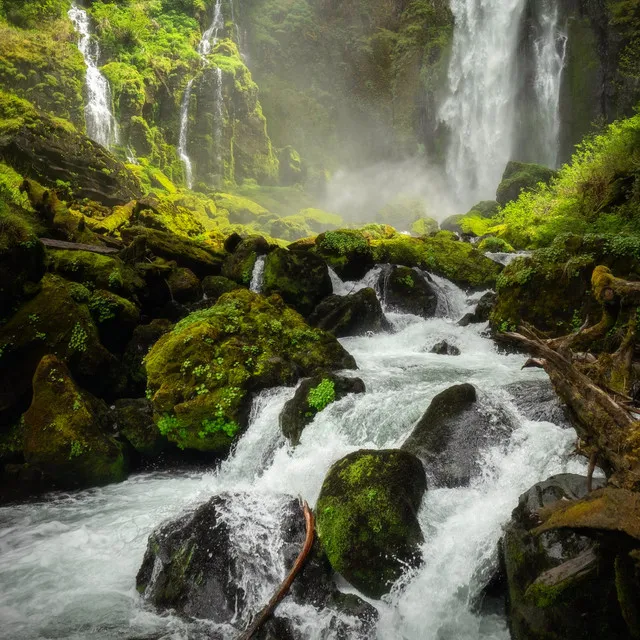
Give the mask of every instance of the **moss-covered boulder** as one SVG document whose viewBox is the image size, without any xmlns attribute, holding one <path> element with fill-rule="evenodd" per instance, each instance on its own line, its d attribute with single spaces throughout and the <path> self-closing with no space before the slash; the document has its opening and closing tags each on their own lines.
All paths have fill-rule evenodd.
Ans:
<svg viewBox="0 0 640 640">
<path fill-rule="evenodd" d="M 476 323 L 483 323 L 488 321 L 492 310 L 497 301 L 497 294 L 492 291 L 488 291 L 479 299 L 474 311 L 466 314 L 458 322 L 459 326 L 467 326 Z"/>
<path fill-rule="evenodd" d="M 265 238 L 261 236 L 249 236 L 240 243 L 235 249 L 231 255 L 226 258 L 223 264 L 221 273 L 224 277 L 237 283 L 246 286 L 250 284 L 253 271 L 258 256 L 266 254 L 269 250 L 269 245 Z"/>
<path fill-rule="evenodd" d="M 154 421 L 152 404 L 144 398 L 135 399 L 120 399 L 115 402 L 113 410 L 114 425 L 121 437 L 125 439 L 137 453 L 148 458 L 158 456 L 167 445 L 167 439 L 158 430 Z"/>
<path fill-rule="evenodd" d="M 310 252 L 292 251 L 282 248 L 278 248 L 268 254 L 265 261 L 263 291 L 266 296 L 275 293 L 280 295 L 284 301 L 303 315 L 308 316 L 320 302 L 332 293 L 332 285 L 326 262 L 318 256 Z"/>
<path fill-rule="evenodd" d="M 536 164 L 510 161 L 506 167 L 496 193 L 496 200 L 500 205 L 504 206 L 509 202 L 517 199 L 522 190 L 532 189 L 539 183 L 549 184 L 557 174 L 555 170 Z"/>
<path fill-rule="evenodd" d="M 76 197 L 93 199 L 106 204 L 124 204 L 142 195 L 139 182 L 127 168 L 104 148 L 76 130 L 70 123 L 47 115 L 35 109 L 32 104 L 0 90 L 0 158 L 21 174 L 32 176 L 46 186 L 55 187 L 61 182 L 67 184 Z"/>
<path fill-rule="evenodd" d="M 423 539 L 417 515 L 426 487 L 426 480 L 422 464 L 414 455 L 398 450 L 361 450 L 350 454 L 336 462 L 327 473 L 316 506 L 318 536 L 333 568 L 367 596 L 377 598 L 388 592 L 393 584 L 408 566 L 416 565 L 420 559 L 420 544 Z"/>
<path fill-rule="evenodd" d="M 510 433 L 511 427 L 504 419 L 494 421 L 482 411 L 478 401 L 475 387 L 470 384 L 461 384 L 449 388 L 435 396 L 426 411 L 402 446 L 402 449 L 415 455 L 424 462 L 429 480 L 437 487 L 451 487 L 467 485 L 474 473 L 478 472 L 479 457 L 482 450 L 487 446 L 504 438 Z"/>
<path fill-rule="evenodd" d="M 130 339 L 135 328 L 140 323 L 140 313 L 138 307 L 132 302 L 109 291 L 97 290 L 91 296 L 88 302 L 89 309 L 99 332 L 101 342 L 113 352 L 121 352 Z"/>
<path fill-rule="evenodd" d="M 365 393 L 365 386 L 362 380 L 358 378 L 349 378 L 332 374 L 326 374 L 303 380 L 297 389 L 293 398 L 286 403 L 280 415 L 279 421 L 283 433 L 294 446 L 299 444 L 302 431 L 315 417 L 318 413 L 325 409 L 328 405 L 352 393 Z"/>
<path fill-rule="evenodd" d="M 192 313 L 154 345 L 145 360 L 148 379 L 148 396 L 152 399 L 159 430 L 179 447 L 219 453 L 225 453 L 244 425 L 252 393 L 268 387 L 294 383 L 301 375 L 313 375 L 317 372 L 356 367 L 354 360 L 330 334 L 310 328 L 296 312 L 286 306 L 278 295 L 267 298 L 243 289 L 223 295 L 213 307 Z"/>
<path fill-rule="evenodd" d="M 487 201 L 481 201 L 475 204 L 467 214 L 468 215 L 477 215 L 484 218 L 491 218 L 495 216 L 498 212 L 500 208 L 500 204 L 495 200 L 489 200 Z"/>
<path fill-rule="evenodd" d="M 539 510 L 584 497 L 587 492 L 586 477 L 566 474 L 553 477 L 534 486 L 520 497 L 519 503 L 506 527 L 501 546 L 508 587 L 508 612 L 512 637 L 516 640 L 561 640 L 587 637 L 596 629 L 606 638 L 630 638 L 618 601 L 613 558 L 617 551 L 597 544 L 594 540 L 570 531 L 551 531 L 537 535 L 532 531 L 539 523 Z"/>
<path fill-rule="evenodd" d="M 465 214 L 456 214 L 448 217 L 440 222 L 440 229 L 454 233 L 462 235 L 464 232 L 460 223 L 465 217 Z"/>
<path fill-rule="evenodd" d="M 22 406 L 30 394 L 32 377 L 41 358 L 48 353 L 55 353 L 68 364 L 74 376 L 82 386 L 99 395 L 115 396 L 124 384 L 123 371 L 118 361 L 100 342 L 99 333 L 88 306 L 90 293 L 84 286 L 69 282 L 55 275 L 47 274 L 43 279 L 39 293 L 21 306 L 17 312 L 0 329 L 0 375 L 4 381 L 0 388 L 0 412 Z"/>
<path fill-rule="evenodd" d="M 287 186 L 301 183 L 304 179 L 304 167 L 299 153 L 292 146 L 287 146 L 280 150 L 278 155 L 279 165 L 279 181 L 281 185 Z"/>
<path fill-rule="evenodd" d="M 439 223 L 435 219 L 428 217 L 422 217 L 415 221 L 411 225 L 410 230 L 412 234 L 420 236 L 429 235 L 436 233 L 440 228 Z"/>
<path fill-rule="evenodd" d="M 374 263 L 372 248 L 368 239 L 361 231 L 342 229 L 321 234 L 316 238 L 316 251 L 343 280 L 359 280 L 373 267 Z"/>
<path fill-rule="evenodd" d="M 387 308 L 404 313 L 412 314 L 426 318 L 430 318 L 435 315 L 438 301 L 436 290 L 422 274 L 408 267 L 392 265 L 383 269 L 380 275 L 378 285 L 383 294 L 383 299 Z"/>
<path fill-rule="evenodd" d="M 328 331 L 337 337 L 365 335 L 371 332 L 375 333 L 390 330 L 391 325 L 386 318 L 374 289 L 366 288 L 346 296 L 332 295 L 324 299 L 315 309 L 308 320 L 311 325 L 323 330 Z"/>
<path fill-rule="evenodd" d="M 409 267 L 418 267 L 449 279 L 462 286 L 481 287 L 488 287 L 492 286 L 503 267 L 485 257 L 471 244 L 458 241 L 452 233 L 442 231 L 431 237 L 414 238 L 402 235 L 373 242 L 375 262 L 403 265 Z"/>
<path fill-rule="evenodd" d="M 40 470 L 58 486 L 67 488 L 100 485 L 123 480 L 126 476 L 127 468 L 122 446 L 108 432 L 107 406 L 78 388 L 64 362 L 55 356 L 46 354 L 39 363 L 33 379 L 33 397 L 31 405 L 24 415 L 24 456 L 28 464 Z"/>
<path fill-rule="evenodd" d="M 514 253 L 515 251 L 511 245 L 503 239 L 495 236 L 486 236 L 477 245 L 478 250 L 483 253 Z"/>
<path fill-rule="evenodd" d="M 200 281 L 194 273 L 190 269 L 183 267 L 179 267 L 172 272 L 167 281 L 172 297 L 176 302 L 184 304 L 199 301 L 202 297 L 202 289 Z"/>
<path fill-rule="evenodd" d="M 237 283 L 223 276 L 209 276 L 202 281 L 203 293 L 210 303 L 214 303 L 221 295 L 242 287 Z"/>
</svg>

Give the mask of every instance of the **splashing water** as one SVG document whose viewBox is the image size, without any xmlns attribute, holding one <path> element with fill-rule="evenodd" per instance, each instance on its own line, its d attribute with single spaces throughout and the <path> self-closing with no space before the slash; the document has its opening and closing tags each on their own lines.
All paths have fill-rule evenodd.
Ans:
<svg viewBox="0 0 640 640">
<path fill-rule="evenodd" d="M 264 272 L 266 257 L 264 256 L 258 256 L 255 262 L 250 283 L 250 290 L 256 293 L 260 293 L 262 289 L 264 277 Z"/>
<path fill-rule="evenodd" d="M 458 327 L 454 321 L 473 304 L 463 291 L 448 281 L 437 279 L 440 294 L 451 299 L 442 316 L 427 320 L 390 313 L 396 331 L 371 337 L 344 338 L 341 342 L 356 360 L 367 391 L 330 404 L 304 429 L 299 446 L 291 449 L 281 432 L 277 417 L 296 389 L 280 388 L 264 391 L 254 399 L 248 427 L 231 456 L 210 473 L 172 472 L 136 475 L 123 483 L 0 509 L 0 637 L 39 640 L 55 637 L 78 640 L 91 636 L 103 639 L 154 637 L 176 640 L 209 638 L 214 632 L 232 638 L 238 630 L 204 621 L 188 621 L 150 611 L 135 591 L 135 578 L 151 531 L 161 523 L 223 491 L 238 494 L 224 513 L 243 572 L 240 579 L 255 610 L 271 596 L 286 571 L 281 553 L 283 542 L 275 514 L 283 507 L 283 494 L 302 497 L 314 505 L 329 466 L 341 457 L 360 448 L 387 448 L 400 446 L 435 395 L 451 385 L 469 381 L 477 387 L 483 412 L 508 414 L 515 427 L 510 436 L 482 452 L 482 469 L 467 488 L 427 490 L 419 516 L 425 534 L 423 567 L 407 573 L 390 594 L 375 603 L 380 616 L 375 636 L 381 640 L 507 640 L 508 634 L 503 616 L 476 612 L 473 603 L 496 565 L 496 545 L 502 526 L 517 503 L 518 495 L 536 482 L 563 471 L 584 472 L 585 465 L 569 458 L 576 432 L 549 423 L 529 421 L 520 415 L 505 387 L 518 380 L 546 380 L 542 371 L 521 368 L 523 356 L 499 354 L 493 343 L 482 335 L 483 326 Z M 306 640 L 336 640 L 335 613 L 294 603 L 287 597 L 278 610 Z M 431 347 L 443 339 L 462 350 L 457 358 L 429 353 Z M 343 617 L 349 638 L 364 640 L 351 618 Z M 370 273 L 358 287 L 379 278 Z"/>
<path fill-rule="evenodd" d="M 118 143 L 118 126 L 111 109 L 112 99 L 110 85 L 98 68 L 100 53 L 99 45 L 96 39 L 92 36 L 90 28 L 90 20 L 87 12 L 73 3 L 68 12 L 69 17 L 73 24 L 75 29 L 79 36 L 78 47 L 84 58 L 86 67 L 86 74 L 85 83 L 87 98 L 85 109 L 85 120 L 88 137 L 108 148 Z"/>
</svg>

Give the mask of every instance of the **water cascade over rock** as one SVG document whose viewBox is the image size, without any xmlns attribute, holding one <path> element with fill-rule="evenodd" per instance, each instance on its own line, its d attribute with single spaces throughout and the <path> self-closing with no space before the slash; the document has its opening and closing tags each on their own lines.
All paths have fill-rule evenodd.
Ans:
<svg viewBox="0 0 640 640">
<path fill-rule="evenodd" d="M 78 47 L 85 60 L 86 66 L 86 77 L 85 81 L 86 95 L 85 117 L 87 134 L 91 139 L 108 148 L 118 143 L 118 126 L 111 109 L 112 99 L 110 85 L 98 67 L 100 56 L 100 50 L 98 42 L 92 36 L 90 29 L 90 20 L 86 11 L 73 3 L 68 14 L 79 36 Z"/>
</svg>

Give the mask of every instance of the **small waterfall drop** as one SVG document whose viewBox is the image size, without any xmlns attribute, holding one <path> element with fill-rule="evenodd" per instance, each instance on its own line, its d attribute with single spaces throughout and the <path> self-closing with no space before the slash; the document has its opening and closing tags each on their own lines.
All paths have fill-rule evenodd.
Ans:
<svg viewBox="0 0 640 640">
<path fill-rule="evenodd" d="M 261 293 L 264 279 L 264 272 L 266 256 L 258 256 L 254 266 L 250 283 L 250 290 L 256 293 Z"/>
<path fill-rule="evenodd" d="M 85 120 L 88 137 L 108 148 L 118 143 L 118 126 L 111 109 L 112 99 L 110 86 L 107 80 L 98 68 L 100 53 L 99 45 L 91 33 L 89 16 L 85 10 L 73 3 L 67 14 L 79 36 L 78 47 L 84 58 L 86 66 L 86 77 L 85 82 L 87 98 L 85 109 Z"/>
<path fill-rule="evenodd" d="M 539 122 L 539 135 L 542 145 L 540 161 L 549 166 L 553 167 L 557 166 L 558 153 L 558 141 L 560 130 L 559 108 L 561 83 L 567 48 L 567 35 L 559 29 L 558 5 L 552 0 L 545 0 L 539 18 L 541 34 L 534 42 L 535 66 L 535 92 Z"/>
<path fill-rule="evenodd" d="M 187 84 L 181 103 L 178 154 L 184 165 L 186 182 L 190 189 L 193 185 L 193 166 L 188 151 L 189 113 L 194 77 Z M 208 29 L 204 32 L 196 50 L 201 55 L 203 66 L 206 62 L 206 56 L 210 54 L 218 41 L 220 32 L 224 27 L 224 17 L 222 11 L 222 0 L 216 0 L 212 22 Z M 217 66 L 213 71 L 215 75 L 214 81 L 215 91 L 214 97 L 215 111 L 214 137 L 218 158 L 218 168 L 221 164 L 220 147 L 222 136 L 223 99 L 222 90 L 222 70 Z"/>
</svg>

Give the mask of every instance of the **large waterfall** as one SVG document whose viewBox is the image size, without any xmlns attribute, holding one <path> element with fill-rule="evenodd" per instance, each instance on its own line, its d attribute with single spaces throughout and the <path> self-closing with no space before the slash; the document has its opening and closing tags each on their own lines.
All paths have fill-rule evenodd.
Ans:
<svg viewBox="0 0 640 640">
<path fill-rule="evenodd" d="M 184 165 L 186 181 L 189 188 L 193 187 L 193 166 L 188 151 L 189 114 L 194 77 L 188 83 L 181 103 L 178 153 Z M 218 41 L 220 32 L 224 29 L 224 18 L 222 10 L 222 0 L 216 0 L 212 22 L 208 29 L 204 32 L 196 50 L 202 58 L 202 63 L 206 64 L 206 56 L 210 54 Z M 217 151 L 219 152 L 222 135 L 222 109 L 223 105 L 222 86 L 222 70 L 216 67 L 213 71 L 215 92 L 214 98 L 215 110 L 214 139 Z"/>
<path fill-rule="evenodd" d="M 110 86 L 107 80 L 100 71 L 98 67 L 100 52 L 98 41 L 92 36 L 90 29 L 90 20 L 87 12 L 73 3 L 68 14 L 79 36 L 78 47 L 84 58 L 86 66 L 86 97 L 85 116 L 87 135 L 100 144 L 108 148 L 118 142 L 118 126 L 111 108 L 112 100 Z"/>
<path fill-rule="evenodd" d="M 531 160 L 555 166 L 557 156 L 559 95 L 566 39 L 558 30 L 558 10 L 554 0 L 546 0 L 534 20 L 540 27 L 533 47 L 532 60 L 521 60 L 522 29 L 527 0 L 450 0 L 455 22 L 452 53 L 449 66 L 447 95 L 440 107 L 438 117 L 447 130 L 448 144 L 445 161 L 450 187 L 457 197 L 459 206 L 467 208 L 479 200 L 493 198 L 506 163 L 524 151 L 515 148 L 519 125 L 523 124 L 523 111 L 532 107 L 521 99 L 524 66 L 533 65 L 533 120 L 538 125 L 529 134 L 544 151 Z"/>
</svg>

